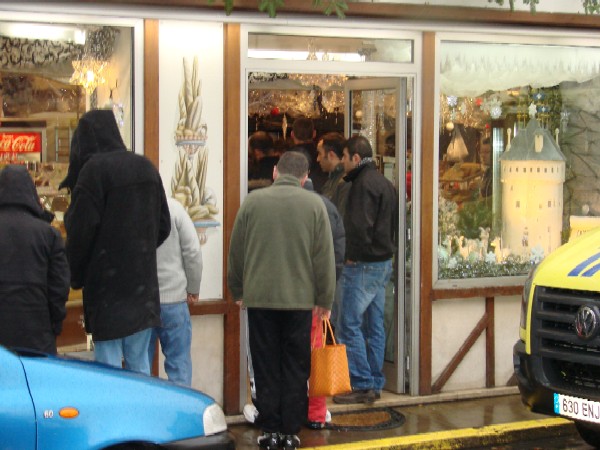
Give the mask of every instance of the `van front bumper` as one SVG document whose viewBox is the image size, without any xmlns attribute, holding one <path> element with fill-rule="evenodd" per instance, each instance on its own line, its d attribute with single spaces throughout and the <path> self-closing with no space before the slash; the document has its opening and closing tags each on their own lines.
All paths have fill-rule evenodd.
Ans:
<svg viewBox="0 0 600 450">
<path fill-rule="evenodd" d="M 518 385 L 522 401 L 531 411 L 552 416 L 557 416 L 554 412 L 554 393 L 557 391 L 551 387 L 549 381 L 545 378 L 542 366 L 541 358 L 527 354 L 525 351 L 525 343 L 519 339 L 513 347 L 513 359 L 514 371 Z M 564 394 L 571 394 L 566 392 Z"/>
</svg>

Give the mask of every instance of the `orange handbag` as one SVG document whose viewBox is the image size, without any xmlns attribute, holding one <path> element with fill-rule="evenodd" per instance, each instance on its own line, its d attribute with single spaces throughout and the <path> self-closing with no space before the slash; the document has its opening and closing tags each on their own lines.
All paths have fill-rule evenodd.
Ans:
<svg viewBox="0 0 600 450">
<path fill-rule="evenodd" d="M 345 345 L 336 343 L 332 328 L 328 318 L 324 318 L 322 322 L 323 332 L 322 347 L 315 347 L 315 339 L 313 335 L 311 358 L 311 369 L 309 381 L 309 397 L 314 397 L 331 396 L 346 393 L 351 391 L 350 377 L 346 349 Z M 333 344 L 327 345 L 327 334 L 329 331 Z"/>
</svg>

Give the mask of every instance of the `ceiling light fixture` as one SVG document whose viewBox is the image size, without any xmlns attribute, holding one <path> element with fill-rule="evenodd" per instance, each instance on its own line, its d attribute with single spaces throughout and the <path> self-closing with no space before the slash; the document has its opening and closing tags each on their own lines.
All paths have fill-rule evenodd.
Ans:
<svg viewBox="0 0 600 450">
<path fill-rule="evenodd" d="M 326 90 L 334 86 L 342 86 L 348 77 L 344 75 L 322 74 L 309 74 L 305 73 L 303 74 L 290 74 L 288 79 L 299 81 L 302 85 L 310 87 L 317 87 L 321 90 Z M 310 39 L 308 46 L 308 55 L 306 60 L 314 61 L 318 61 L 315 44 L 313 39 Z M 330 60 L 328 52 L 324 51 L 320 61 L 326 62 Z"/>
</svg>

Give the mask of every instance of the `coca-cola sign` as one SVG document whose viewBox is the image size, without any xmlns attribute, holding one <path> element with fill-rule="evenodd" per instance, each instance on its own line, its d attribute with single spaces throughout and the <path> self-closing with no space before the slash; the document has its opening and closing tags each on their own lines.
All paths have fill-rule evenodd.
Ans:
<svg viewBox="0 0 600 450">
<path fill-rule="evenodd" d="M 0 160 L 10 160 L 19 159 L 19 155 L 27 153 L 42 153 L 42 134 L 39 132 L 0 132 Z"/>
</svg>

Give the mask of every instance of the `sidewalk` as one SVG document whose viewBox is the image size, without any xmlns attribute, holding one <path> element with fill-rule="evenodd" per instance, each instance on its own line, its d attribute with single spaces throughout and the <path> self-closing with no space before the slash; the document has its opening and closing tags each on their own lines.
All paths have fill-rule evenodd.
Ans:
<svg viewBox="0 0 600 450">
<path fill-rule="evenodd" d="M 328 408 L 334 414 L 373 408 L 390 407 L 404 415 L 405 421 L 402 425 L 388 430 L 360 431 L 311 430 L 304 428 L 299 435 L 303 448 L 318 448 L 322 450 L 383 449 L 417 449 L 470 448 L 505 444 L 543 436 L 562 436 L 576 434 L 574 425 L 566 419 L 550 417 L 532 413 L 522 404 L 516 387 L 507 387 L 447 393 L 423 397 L 413 397 L 382 392 L 382 398 L 371 406 L 359 405 L 339 405 L 329 402 Z M 227 416 L 230 432 L 235 436 L 237 450 L 257 449 L 256 440 L 261 431 L 245 423 L 243 416 Z"/>
</svg>

